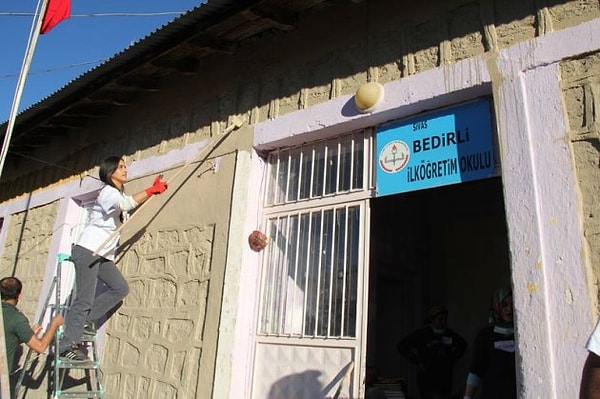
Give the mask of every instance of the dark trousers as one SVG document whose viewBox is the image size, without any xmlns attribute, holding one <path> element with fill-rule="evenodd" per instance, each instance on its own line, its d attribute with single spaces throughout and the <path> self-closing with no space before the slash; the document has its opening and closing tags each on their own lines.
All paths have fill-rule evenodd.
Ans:
<svg viewBox="0 0 600 399">
<path fill-rule="evenodd" d="M 450 399 L 452 388 L 452 370 L 447 370 L 449 371 L 441 373 L 437 371 L 433 373 L 431 372 L 422 371 L 417 375 L 417 380 L 421 399 Z"/>
<path fill-rule="evenodd" d="M 74 245 L 71 256 L 75 266 L 75 287 L 76 291 L 65 321 L 64 334 L 60 344 L 59 353 L 80 342 L 82 337 L 84 324 L 90 321 L 95 321 L 116 306 L 129 292 L 129 288 L 125 279 L 118 269 L 114 262 L 100 256 L 93 256 L 93 252 L 85 248 Z M 96 288 L 97 280 L 102 281 L 108 289 L 96 297 Z"/>
</svg>

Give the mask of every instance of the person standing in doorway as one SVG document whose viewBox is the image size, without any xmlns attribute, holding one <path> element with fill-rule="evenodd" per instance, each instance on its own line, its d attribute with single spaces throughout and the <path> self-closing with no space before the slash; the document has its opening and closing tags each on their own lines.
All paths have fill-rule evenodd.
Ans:
<svg viewBox="0 0 600 399">
<path fill-rule="evenodd" d="M 588 351 L 588 355 L 583 368 L 581 380 L 580 392 L 579 399 L 600 399 L 600 320 L 596 325 L 586 344 L 586 348 Z"/>
<path fill-rule="evenodd" d="M 477 335 L 473 349 L 473 356 L 466 383 L 464 399 L 473 399 L 476 388 L 483 379 L 480 399 L 517 399 L 516 388 L 515 352 L 512 292 L 504 288 L 500 288 L 493 293 L 491 325 L 484 327 Z"/>
<path fill-rule="evenodd" d="M 69 361 L 85 361 L 89 358 L 78 348 L 84 334 L 95 335 L 95 321 L 106 314 L 121 302 L 128 293 L 128 284 L 114 262 L 119 239 L 118 228 L 128 218 L 128 212 L 145 202 L 152 196 L 166 191 L 167 183 L 161 180 L 161 175 L 157 176 L 152 186 L 132 196 L 126 195 L 124 191 L 124 185 L 127 181 L 127 167 L 122 157 L 112 156 L 102 161 L 99 172 L 100 179 L 105 185 L 99 192 L 97 199 L 90 212 L 89 219 L 72 251 L 71 258 L 75 267 L 75 278 L 76 294 L 67 315 L 64 333 L 58 352 L 63 359 Z M 100 279 L 108 289 L 95 298 L 97 279 Z"/>
<path fill-rule="evenodd" d="M 448 399 L 452 396 L 453 365 L 465 354 L 467 347 L 467 342 L 457 333 L 447 327 L 447 319 L 448 313 L 445 307 L 437 305 L 430 308 L 427 315 L 428 324 L 424 327 L 417 329 L 401 340 L 397 345 L 397 350 L 408 360 L 419 367 L 417 378 L 421 399 Z"/>
</svg>

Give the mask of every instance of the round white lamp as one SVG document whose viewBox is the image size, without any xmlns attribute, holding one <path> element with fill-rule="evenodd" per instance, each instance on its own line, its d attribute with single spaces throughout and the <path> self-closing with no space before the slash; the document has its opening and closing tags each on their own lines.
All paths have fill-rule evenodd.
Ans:
<svg viewBox="0 0 600 399">
<path fill-rule="evenodd" d="M 370 82 L 362 85 L 358 88 L 355 94 L 355 103 L 356 107 L 359 112 L 364 113 L 370 112 L 376 108 L 382 101 L 384 97 L 384 87 L 380 84 L 376 82 Z"/>
</svg>

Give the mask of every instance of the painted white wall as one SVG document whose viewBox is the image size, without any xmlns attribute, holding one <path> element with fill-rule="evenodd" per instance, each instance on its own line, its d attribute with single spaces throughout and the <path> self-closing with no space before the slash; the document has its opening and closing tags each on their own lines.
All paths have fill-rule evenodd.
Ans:
<svg viewBox="0 0 600 399">
<path fill-rule="evenodd" d="M 600 19 L 552 33 L 498 52 L 468 59 L 385 84 L 385 99 L 375 111 L 362 115 L 353 109 L 353 96 L 344 96 L 255 125 L 254 147 L 261 151 L 322 138 L 408 116 L 430 109 L 446 106 L 484 95 L 493 94 L 495 106 L 508 228 L 517 323 L 518 329 L 520 398 L 577 398 L 582 367 L 586 354 L 584 346 L 593 325 L 592 296 L 586 278 L 587 274 L 583 256 L 584 246 L 573 156 L 566 137 L 567 123 L 562 104 L 558 64 L 562 59 L 600 50 Z M 234 353 L 234 374 L 252 373 L 247 367 L 247 358 L 236 358 Z M 247 331 L 235 331 L 239 338 L 252 347 L 253 343 Z M 250 312 L 255 304 L 241 300 L 240 310 Z M 228 398 L 246 397 L 234 395 L 232 390 Z"/>
<path fill-rule="evenodd" d="M 252 345 L 255 329 L 260 269 L 262 253 L 253 252 L 246 243 L 248 234 L 259 227 L 258 212 L 260 193 L 264 164 L 258 156 L 245 152 L 239 152 L 237 156 L 232 199 L 232 205 L 225 280 L 223 289 L 224 295 L 222 303 L 213 393 L 214 398 L 250 398 L 252 361 L 254 345 Z"/>
</svg>

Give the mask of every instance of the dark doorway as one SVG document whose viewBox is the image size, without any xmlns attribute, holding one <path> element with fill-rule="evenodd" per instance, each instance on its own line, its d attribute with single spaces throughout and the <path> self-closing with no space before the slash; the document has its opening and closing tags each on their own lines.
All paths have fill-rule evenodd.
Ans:
<svg viewBox="0 0 600 399">
<path fill-rule="evenodd" d="M 495 289 L 501 286 L 510 288 L 510 264 L 501 178 L 482 180 L 404 194 L 375 198 L 371 202 L 369 302 L 367 352 L 367 373 L 369 382 L 390 383 L 402 380 L 409 398 L 419 398 L 415 380 L 416 369 L 397 352 L 396 343 L 410 332 L 425 324 L 427 311 L 433 304 L 443 304 L 448 310 L 448 326 L 462 335 L 471 347 L 476 334 L 487 322 L 492 294 Z M 454 393 L 462 399 L 470 354 L 470 348 L 454 369 Z"/>
</svg>

